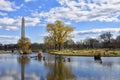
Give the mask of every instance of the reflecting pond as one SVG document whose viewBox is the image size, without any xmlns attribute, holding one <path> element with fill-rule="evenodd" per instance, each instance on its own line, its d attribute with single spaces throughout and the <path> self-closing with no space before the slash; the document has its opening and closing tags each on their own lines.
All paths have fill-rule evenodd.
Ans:
<svg viewBox="0 0 120 80">
<path fill-rule="evenodd" d="M 31 54 L 33 55 L 25 55 L 23 56 L 14 54 L 0 54 L 0 80 L 120 80 L 120 57 L 103 57 L 99 58 L 91 57 L 70 56 L 64 56 L 52 55 L 45 53 L 41 54 L 44 56 L 39 58 L 37 57 L 32 57 L 38 54 L 36 53 Z"/>
</svg>

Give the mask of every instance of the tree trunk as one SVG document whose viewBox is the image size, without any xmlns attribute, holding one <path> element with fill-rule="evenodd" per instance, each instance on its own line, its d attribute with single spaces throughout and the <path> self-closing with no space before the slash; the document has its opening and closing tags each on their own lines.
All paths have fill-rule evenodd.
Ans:
<svg viewBox="0 0 120 80">
<path fill-rule="evenodd" d="M 61 43 L 58 44 L 59 48 L 59 52 L 61 49 Z"/>
<path fill-rule="evenodd" d="M 54 49 L 57 50 L 57 44 L 55 43 Z"/>
</svg>

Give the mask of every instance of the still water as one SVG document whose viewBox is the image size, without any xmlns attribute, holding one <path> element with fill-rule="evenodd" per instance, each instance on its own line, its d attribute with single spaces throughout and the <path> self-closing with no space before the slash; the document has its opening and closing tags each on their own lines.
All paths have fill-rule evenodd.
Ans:
<svg viewBox="0 0 120 80">
<path fill-rule="evenodd" d="M 64 56 L 52 55 L 45 53 L 41 54 L 44 56 L 40 58 L 36 57 L 32 57 L 38 53 L 33 53 L 35 54 L 24 56 L 22 56 L 14 54 L 0 54 L 0 80 L 120 80 L 120 57 L 101 57 L 101 59 L 98 59 L 98 60 L 93 57 L 88 57 L 70 56 Z"/>
</svg>

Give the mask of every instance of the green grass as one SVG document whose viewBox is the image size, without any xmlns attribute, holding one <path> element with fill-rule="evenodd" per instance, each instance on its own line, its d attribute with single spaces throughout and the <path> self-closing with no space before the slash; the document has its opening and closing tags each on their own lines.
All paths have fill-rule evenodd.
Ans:
<svg viewBox="0 0 120 80">
<path fill-rule="evenodd" d="M 85 49 L 81 50 L 60 50 L 62 51 L 53 50 L 48 52 L 52 54 L 58 54 L 56 55 L 60 54 L 58 55 L 64 55 L 77 56 L 93 56 L 97 55 L 104 56 L 112 56 L 110 57 L 115 56 L 120 56 L 120 50 L 118 49 L 115 50 L 111 49 L 113 50 L 107 49 Z"/>
</svg>

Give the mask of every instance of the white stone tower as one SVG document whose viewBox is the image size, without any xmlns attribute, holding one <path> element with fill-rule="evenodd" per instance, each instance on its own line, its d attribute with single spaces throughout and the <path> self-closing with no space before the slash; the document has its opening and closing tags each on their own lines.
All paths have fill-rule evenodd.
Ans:
<svg viewBox="0 0 120 80">
<path fill-rule="evenodd" d="M 22 23 L 21 27 L 22 25 L 21 30 L 21 38 L 25 38 L 25 20 L 23 16 L 22 19 Z"/>
</svg>

